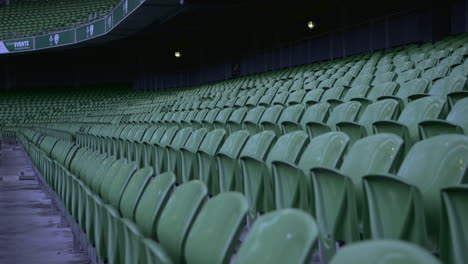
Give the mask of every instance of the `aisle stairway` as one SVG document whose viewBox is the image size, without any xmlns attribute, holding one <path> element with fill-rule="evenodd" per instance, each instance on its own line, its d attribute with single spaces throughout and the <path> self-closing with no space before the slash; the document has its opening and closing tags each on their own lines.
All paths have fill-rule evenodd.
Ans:
<svg viewBox="0 0 468 264">
<path fill-rule="evenodd" d="M 20 145 L 2 143 L 0 147 L 0 175 L 2 179 L 0 183 L 0 263 L 25 264 L 33 263 L 42 264 L 69 264 L 89 263 L 87 256 L 81 251 L 73 251 L 73 237 L 70 229 L 62 222 L 60 214 L 55 208 L 46 194 L 40 187 L 32 164 Z"/>
</svg>

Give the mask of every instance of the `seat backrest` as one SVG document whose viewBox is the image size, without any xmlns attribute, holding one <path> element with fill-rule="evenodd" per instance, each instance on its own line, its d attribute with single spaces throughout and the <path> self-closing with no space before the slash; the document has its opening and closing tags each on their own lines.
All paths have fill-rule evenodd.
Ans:
<svg viewBox="0 0 468 264">
<path fill-rule="evenodd" d="M 464 76 L 458 75 L 454 75 L 456 76 L 451 76 L 440 79 L 435 82 L 431 89 L 429 93 L 432 95 L 445 96 L 453 92 L 461 91 L 467 87 L 467 78 Z"/>
<path fill-rule="evenodd" d="M 272 101 L 272 104 L 275 105 L 285 105 L 289 94 L 288 92 L 284 92 L 276 94 Z"/>
<path fill-rule="evenodd" d="M 303 126 L 310 122 L 324 122 L 328 117 L 330 113 L 330 107 L 329 103 L 324 102 L 322 103 L 318 103 L 311 106 L 306 109 L 302 118 L 300 122 Z"/>
<path fill-rule="evenodd" d="M 140 227 L 142 234 L 146 237 L 150 237 L 156 240 L 156 225 L 159 221 L 160 215 L 174 187 L 176 179 L 174 174 L 171 172 L 165 172 L 151 179 L 141 197 L 135 209 L 135 222 Z"/>
<path fill-rule="evenodd" d="M 367 95 L 367 99 L 374 101 L 378 98 L 382 96 L 388 96 L 393 95 L 393 94 L 399 86 L 397 83 L 393 82 L 388 82 L 386 83 L 381 83 L 376 85 L 372 87 Z"/>
<path fill-rule="evenodd" d="M 358 85 L 369 85 L 374 77 L 372 74 L 367 74 L 367 73 L 365 74 L 361 74 L 357 77 L 354 80 L 352 84 L 353 86 Z"/>
<path fill-rule="evenodd" d="M 396 95 L 397 96 L 401 98 L 406 98 L 411 95 L 416 94 L 421 94 L 426 92 L 427 88 L 429 85 L 429 81 L 426 79 L 419 78 L 407 82 L 401 85 Z"/>
<path fill-rule="evenodd" d="M 175 263 L 183 263 L 185 241 L 192 225 L 198 213 L 207 199 L 207 188 L 201 181 L 193 180 L 178 186 L 174 191 L 168 200 L 161 214 L 159 222 L 157 224 L 157 238 L 162 247 L 164 248 L 171 258 L 175 260 Z"/>
<path fill-rule="evenodd" d="M 348 90 L 346 94 L 343 99 L 344 101 L 348 101 L 354 98 L 364 98 L 368 92 L 370 88 L 370 86 L 368 85 L 356 85 L 358 86 L 354 86 Z"/>
<path fill-rule="evenodd" d="M 174 126 L 159 132 L 164 134 L 161 135 L 161 137 L 158 131 L 157 130 L 150 141 L 151 144 L 157 144 L 163 147 L 164 147 L 170 144 L 174 138 L 178 130 L 179 130 L 178 127 Z M 159 140 L 156 139 L 159 137 Z"/>
<path fill-rule="evenodd" d="M 298 105 L 300 104 L 291 106 L 285 108 L 280 117 L 278 121 L 279 124 L 282 124 L 284 122 L 289 122 L 298 123 L 301 118 L 305 108 L 303 105 Z"/>
<path fill-rule="evenodd" d="M 399 136 L 392 134 L 382 133 L 362 138 L 354 143 L 347 154 L 340 169 L 343 173 L 351 178 L 357 190 L 359 199 L 362 194 L 362 177 L 368 174 L 381 174 L 395 172 L 400 160 L 404 142 Z"/>
<path fill-rule="evenodd" d="M 220 108 L 213 108 L 215 109 L 211 109 L 204 118 L 202 122 L 213 123 L 215 119 L 221 110 Z"/>
<path fill-rule="evenodd" d="M 371 104 L 368 106 L 366 108 L 359 118 L 359 123 L 366 128 L 368 134 L 372 134 L 373 130 L 372 126 L 374 122 L 384 120 L 394 120 L 398 112 L 399 102 L 393 99 L 384 99 Z"/>
<path fill-rule="evenodd" d="M 304 90 L 299 90 L 292 92 L 289 96 L 287 102 L 288 105 L 299 104 L 301 103 L 304 98 L 306 91 Z"/>
<path fill-rule="evenodd" d="M 126 164 L 128 162 L 124 159 L 115 160 L 115 162 L 112 162 L 111 166 L 105 170 L 105 166 L 102 166 L 103 170 L 99 169 L 95 175 L 91 180 L 90 186 L 93 192 L 101 196 L 103 196 L 102 192 L 105 188 L 102 187 L 102 183 L 106 184 L 108 186 L 112 183 L 113 179 L 114 176 L 121 170 L 122 166 Z"/>
<path fill-rule="evenodd" d="M 422 77 L 431 81 L 435 81 L 436 80 L 442 78 L 446 76 L 449 70 L 449 68 L 445 66 L 437 66 L 426 70 L 425 71 L 422 75 Z"/>
<path fill-rule="evenodd" d="M 205 153 L 209 155 L 215 155 L 215 154 L 219 149 L 222 145 L 227 134 L 226 130 L 222 129 L 216 129 L 206 134 L 198 150 L 199 151 Z"/>
<path fill-rule="evenodd" d="M 208 132 L 207 133 L 207 129 L 203 128 L 195 130 L 191 133 L 181 148 L 181 149 L 186 150 L 192 152 L 196 152 L 198 149 L 201 143 L 205 137 Z"/>
<path fill-rule="evenodd" d="M 468 182 L 468 137 L 463 135 L 449 134 L 432 137 L 419 142 L 414 145 L 406 156 L 398 172 L 397 176 L 402 178 L 418 187 L 422 194 L 425 205 L 428 227 L 438 227 L 440 212 L 440 190 L 445 187 L 464 183 Z"/>
<path fill-rule="evenodd" d="M 418 130 L 417 124 L 422 121 L 426 120 L 437 119 L 441 113 L 443 109 L 445 102 L 443 98 L 436 96 L 429 96 L 418 99 L 407 104 L 403 111 L 397 121 L 407 126 L 410 134 L 413 139 L 417 138 Z"/>
<path fill-rule="evenodd" d="M 169 147 L 177 150 L 184 146 L 185 143 L 190 136 L 193 132 L 193 128 L 192 127 L 188 127 L 186 128 L 185 128 L 178 130 L 172 141 L 168 146 Z"/>
<path fill-rule="evenodd" d="M 250 109 L 244 119 L 244 123 L 260 124 L 259 123 L 260 119 L 264 112 L 266 108 L 263 106 L 257 106 L 257 107 Z"/>
<path fill-rule="evenodd" d="M 278 105 L 273 105 L 275 106 L 268 107 L 264 112 L 259 122 L 260 124 L 267 123 L 276 124 L 284 108 L 282 106 Z"/>
<path fill-rule="evenodd" d="M 333 264 L 351 264 L 374 263 L 397 263 L 418 264 L 422 263 L 433 264 L 441 264 L 431 253 L 416 245 L 407 242 L 394 240 L 372 240 L 368 241 L 353 243 L 339 250 L 330 263 Z"/>
<path fill-rule="evenodd" d="M 249 232 L 236 257 L 234 263 L 247 263 L 270 264 L 293 263 L 307 263 L 312 253 L 313 247 L 318 236 L 319 232 L 314 219 L 308 214 L 300 210 L 294 209 L 282 209 L 260 216 L 256 221 Z"/>
<path fill-rule="evenodd" d="M 349 142 L 349 137 L 345 134 L 341 132 L 329 132 L 316 137 L 311 139 L 308 145 L 303 152 L 300 158 L 298 165 L 304 172 L 309 172 L 311 168 L 316 167 L 323 167 L 336 168 L 338 165 Z"/>
<path fill-rule="evenodd" d="M 158 129 L 163 129 L 165 132 L 166 127 L 161 127 L 159 128 L 155 126 L 152 126 L 148 128 L 142 136 L 141 141 L 144 142 L 149 142 L 149 141 Z M 160 136 L 159 138 L 156 140 L 159 140 Z M 162 137 L 162 132 L 161 135 Z"/>
<path fill-rule="evenodd" d="M 468 236 L 466 226 L 467 221 L 468 223 L 468 212 L 465 207 L 468 203 L 468 185 L 464 184 L 445 188 L 441 191 L 442 205 L 443 210 L 440 227 L 441 227 L 439 244 L 440 246 L 440 257 L 444 263 L 452 263 L 461 264 L 465 263 L 468 258 L 468 251 L 465 249 L 468 242 Z"/>
<path fill-rule="evenodd" d="M 241 130 L 231 134 L 226 140 L 219 151 L 218 152 L 219 155 L 224 155 L 229 157 L 233 159 L 237 159 L 238 158 L 240 154 L 242 149 L 249 138 L 249 132 L 245 130 Z"/>
<path fill-rule="evenodd" d="M 134 219 L 136 207 L 146 187 L 150 180 L 153 175 L 153 168 L 148 167 L 137 170 L 132 176 L 124 190 L 121 197 L 119 207 L 122 216 L 133 221 Z"/>
<path fill-rule="evenodd" d="M 296 131 L 287 134 L 278 138 L 278 139 L 271 149 L 269 153 L 266 161 L 268 166 L 275 161 L 281 161 L 290 164 L 295 164 L 298 160 L 299 156 L 304 149 L 308 141 L 308 136 L 306 132 L 300 131 Z"/>
<path fill-rule="evenodd" d="M 185 259 L 187 263 L 227 263 L 232 254 L 242 227 L 245 222 L 248 205 L 246 200 L 242 194 L 235 192 L 225 192 L 210 199 L 201 210 L 194 222 L 186 241 L 185 248 Z"/>
<path fill-rule="evenodd" d="M 404 83 L 411 80 L 415 79 L 419 77 L 421 73 L 421 70 L 417 69 L 411 69 L 404 72 L 399 73 L 398 77 L 396 80 L 397 83 Z"/>
<path fill-rule="evenodd" d="M 397 75 L 393 72 L 384 72 L 386 73 L 382 73 L 375 76 L 375 78 L 372 83 L 376 84 L 379 83 L 391 82 L 394 81 Z"/>
<path fill-rule="evenodd" d="M 251 136 L 242 150 L 240 157 L 243 158 L 250 158 L 261 161 L 265 160 L 269 150 L 276 139 L 276 134 L 272 131 L 264 131 Z"/>
<path fill-rule="evenodd" d="M 226 108 L 222 110 L 221 110 L 216 117 L 214 121 L 215 123 L 220 124 L 225 124 L 228 120 L 232 113 L 233 113 L 234 109 L 230 108 Z"/>
<path fill-rule="evenodd" d="M 322 89 L 315 89 L 308 91 L 305 95 L 302 101 L 302 103 L 307 104 L 305 105 L 310 105 L 314 103 L 319 102 L 321 97 L 324 92 L 324 90 Z"/>
<path fill-rule="evenodd" d="M 354 121 L 358 115 L 359 112 L 361 108 L 361 104 L 358 102 L 354 101 L 350 101 L 341 104 L 335 107 L 331 113 L 330 116 L 327 121 L 327 125 L 330 127 L 334 128 L 336 124 L 336 123 L 346 121 Z"/>
<path fill-rule="evenodd" d="M 97 169 L 95 169 L 86 173 L 84 179 L 85 183 L 90 187 L 95 177 L 102 177 L 102 173 L 103 174 L 107 173 L 110 168 L 114 162 L 115 162 L 116 158 L 115 156 L 107 156 L 106 154 L 105 159 L 104 159 L 98 164 Z"/>
<path fill-rule="evenodd" d="M 114 175 L 109 175 L 109 173 L 101 184 L 101 192 L 103 200 L 109 203 L 116 208 L 119 208 L 119 205 L 122 194 L 130 178 L 137 169 L 137 164 L 134 162 L 129 162 L 122 165 L 120 170 Z"/>
<path fill-rule="evenodd" d="M 334 87 L 326 90 L 323 94 L 321 100 L 321 102 L 325 102 L 331 99 L 341 99 L 345 89 L 342 85 L 341 87 Z"/>
<path fill-rule="evenodd" d="M 468 113 L 468 98 L 464 98 L 456 103 L 454 107 L 453 107 L 446 120 L 455 124 L 463 128 L 465 135 L 468 134 L 468 118 L 466 118 L 466 114 Z"/>
</svg>

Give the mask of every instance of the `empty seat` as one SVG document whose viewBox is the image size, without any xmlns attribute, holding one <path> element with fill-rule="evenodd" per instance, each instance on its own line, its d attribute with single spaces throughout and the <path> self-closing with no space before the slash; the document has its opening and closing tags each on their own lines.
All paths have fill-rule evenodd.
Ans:
<svg viewBox="0 0 468 264">
<path fill-rule="evenodd" d="M 206 136 L 208 132 L 205 128 L 201 128 L 203 129 L 198 129 L 192 132 L 185 142 L 180 148 L 178 153 L 177 153 L 172 156 L 176 159 L 175 163 L 175 167 L 178 169 L 175 172 L 177 179 L 177 183 L 181 184 L 188 181 L 199 178 L 197 164 L 198 166 L 196 152 L 197 152 L 202 142 Z"/>
<path fill-rule="evenodd" d="M 220 192 L 232 191 L 236 191 L 243 192 L 243 186 L 244 182 L 242 177 L 242 173 L 239 158 L 239 156 L 245 144 L 249 138 L 249 134 L 247 130 L 242 130 L 231 134 L 226 140 L 219 151 L 216 154 L 216 159 L 217 169 L 219 177 L 218 181 L 219 183 L 219 188 Z"/>
<path fill-rule="evenodd" d="M 271 183 L 272 181 L 269 169 L 265 162 L 270 148 L 274 143 L 276 139 L 276 134 L 272 131 L 264 131 L 250 137 L 246 143 L 240 155 L 242 169 L 243 185 L 244 193 L 248 202 L 250 211 L 249 216 L 253 219 L 255 218 L 257 213 L 262 211 L 266 211 L 273 208 L 273 196 Z"/>
<path fill-rule="evenodd" d="M 396 175 L 373 175 L 365 176 L 363 180 L 364 202 L 364 236 L 375 239 L 388 238 L 405 240 L 425 246 L 429 246 L 429 242 L 436 245 L 439 238 L 439 226 L 441 215 L 440 190 L 445 187 L 463 183 L 468 166 L 468 137 L 461 135 L 440 135 L 419 142 L 414 145 L 406 156 Z"/>
<path fill-rule="evenodd" d="M 426 120 L 419 123 L 419 128 L 421 136 L 424 139 L 435 136 L 445 134 L 455 133 L 456 134 L 468 134 L 468 120 L 466 117 L 466 113 L 468 113 L 468 97 L 457 102 L 445 120 Z"/>
<path fill-rule="evenodd" d="M 122 219 L 122 224 L 124 228 L 124 235 L 126 243 L 126 249 L 128 256 L 127 263 L 146 263 L 147 259 L 163 258 L 157 260 L 163 263 L 168 263 L 172 262 L 166 252 L 156 244 L 153 239 L 157 239 L 157 224 L 159 221 L 161 213 L 165 206 L 168 199 L 171 195 L 175 182 L 175 177 L 172 173 L 168 172 L 159 175 L 151 179 L 148 183 L 141 196 L 135 209 L 135 216 L 133 221 L 126 219 Z"/>
<path fill-rule="evenodd" d="M 227 192 L 218 195 L 207 201 L 196 218 L 188 235 L 185 245 L 185 259 L 186 263 L 227 263 L 233 253 L 234 247 L 245 221 L 248 205 L 246 200 L 240 193 L 232 192 Z"/>
<path fill-rule="evenodd" d="M 350 138 L 351 144 L 352 144 L 359 139 L 367 136 L 373 134 L 373 126 L 374 122 L 386 120 L 395 120 L 399 112 L 398 101 L 391 99 L 384 99 L 386 100 L 381 100 L 367 106 L 356 122 L 348 121 L 344 122 L 340 122 L 336 124 L 337 130 L 346 133 Z"/>
<path fill-rule="evenodd" d="M 445 100 L 440 97 L 432 96 L 428 96 L 408 103 L 400 115 L 397 121 L 385 120 L 387 121 L 378 121 L 374 123 L 374 128 L 377 133 L 381 133 L 384 132 L 397 134 L 404 139 L 406 147 L 406 152 L 416 142 L 420 140 L 420 137 L 418 129 L 418 123 L 430 119 L 438 119 L 445 105 Z"/>
<path fill-rule="evenodd" d="M 258 106 L 248 111 L 244 119 L 243 123 L 246 129 L 252 134 L 254 134 L 261 131 L 260 122 L 260 120 L 266 108 L 263 106 Z"/>
<path fill-rule="evenodd" d="M 247 114 L 249 108 L 243 107 L 233 111 L 227 122 L 227 128 L 229 132 L 229 133 L 233 133 L 239 130 L 243 129 L 243 123 L 244 119 Z"/>
<path fill-rule="evenodd" d="M 440 258 L 446 263 L 451 263 L 460 264 L 465 263 L 468 259 L 468 253 L 465 249 L 465 245 L 467 244 L 467 233 L 466 224 L 468 220 L 468 215 L 466 210 L 466 206 L 468 199 L 468 186 L 466 184 L 462 185 L 453 186 L 442 189 L 441 193 L 442 207 L 442 214 L 440 226 L 440 237 L 439 241 L 440 249 Z"/>
<path fill-rule="evenodd" d="M 272 172 L 275 184 L 275 204 L 276 208 L 287 208 L 289 207 L 300 208 L 307 211 L 314 212 L 313 196 L 309 174 L 310 169 L 317 166 L 336 167 L 342 156 L 348 144 L 348 137 L 344 134 L 340 132 L 329 132 L 311 139 L 309 144 L 307 136 L 304 132 L 298 131 L 286 135 L 282 137 L 282 144 L 278 142 L 276 147 L 280 153 L 282 148 L 292 150 L 292 153 L 284 153 L 286 156 L 282 158 L 271 157 L 272 167 Z M 287 140 L 291 140 L 291 146 L 288 146 Z"/>
<path fill-rule="evenodd" d="M 393 240 L 373 240 L 371 241 L 366 241 L 352 244 L 341 249 L 332 260 L 330 264 L 356 264 L 389 262 L 396 263 L 419 264 L 419 263 L 436 264 L 441 264 L 431 253 L 416 245 L 401 241 Z"/>
<path fill-rule="evenodd" d="M 215 155 L 221 147 L 224 142 L 227 132 L 223 129 L 217 129 L 208 133 L 204 138 L 196 154 L 196 168 L 198 171 L 195 175 L 199 179 L 207 185 L 210 194 L 218 194 L 220 189 L 219 184 L 218 171 L 216 165 Z"/>
<path fill-rule="evenodd" d="M 299 122 L 303 115 L 305 108 L 303 105 L 294 105 L 284 109 L 277 123 L 277 135 L 281 135 L 297 130 L 301 130 L 301 127 Z"/>
<path fill-rule="evenodd" d="M 157 224 L 157 237 L 161 247 L 165 249 L 167 253 L 174 261 L 174 263 L 184 263 L 184 248 L 187 236 L 200 210 L 207 199 L 207 189 L 203 183 L 199 181 L 190 181 L 179 186 L 175 189 L 164 208 L 161 214 L 159 222 Z"/>
<path fill-rule="evenodd" d="M 317 221 L 321 235 L 322 251 L 334 251 L 333 241 L 343 241 L 347 243 L 355 241 L 359 238 L 359 230 L 358 226 L 362 210 L 361 202 L 363 198 L 362 189 L 362 177 L 371 173 L 386 173 L 395 171 L 395 167 L 399 165 L 400 156 L 403 145 L 402 139 L 395 135 L 387 134 L 378 134 L 358 140 L 351 148 L 347 154 L 340 169 L 320 167 L 315 167 L 311 169 L 313 191 Z"/>
<path fill-rule="evenodd" d="M 332 111 L 326 123 L 314 122 L 307 122 L 307 129 L 311 138 L 316 136 L 336 129 L 336 124 L 340 122 L 349 121 L 355 121 L 356 117 L 357 117 L 361 107 L 361 105 L 359 102 L 351 101 L 339 105 Z"/>
<path fill-rule="evenodd" d="M 309 262 L 318 232 L 315 222 L 311 216 L 301 211 L 292 209 L 282 209 L 264 215 L 259 217 L 252 227 L 234 260 L 234 263 L 250 264 L 295 263 L 305 263 Z"/>
</svg>

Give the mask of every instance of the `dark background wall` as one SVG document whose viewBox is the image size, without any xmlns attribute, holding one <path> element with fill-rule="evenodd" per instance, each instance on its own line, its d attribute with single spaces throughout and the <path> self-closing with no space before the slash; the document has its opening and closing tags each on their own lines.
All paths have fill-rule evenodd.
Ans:
<svg viewBox="0 0 468 264">
<path fill-rule="evenodd" d="M 295 5 L 279 6 L 284 0 L 277 3 L 259 0 L 256 4 L 237 7 L 228 6 L 219 10 L 212 6 L 184 13 L 161 25 L 153 25 L 129 38 L 100 45 L 81 48 L 71 47 L 40 52 L 0 56 L 0 90 L 7 91 L 15 89 L 49 87 L 77 87 L 90 85 L 131 84 L 137 90 L 152 90 L 195 85 L 272 70 L 379 50 L 412 43 L 422 43 L 436 41 L 446 36 L 468 32 L 468 0 L 444 1 L 413 1 L 411 5 L 403 1 L 395 1 L 393 8 L 358 1 L 351 6 L 348 1 L 327 1 L 321 6 L 301 6 L 301 0 Z M 315 21 L 317 26 L 313 31 L 305 27 L 309 18 Z M 182 57 L 178 59 L 174 57 L 174 51 L 182 51 Z M 311 15 L 303 10 L 308 8 L 317 12 Z"/>
</svg>

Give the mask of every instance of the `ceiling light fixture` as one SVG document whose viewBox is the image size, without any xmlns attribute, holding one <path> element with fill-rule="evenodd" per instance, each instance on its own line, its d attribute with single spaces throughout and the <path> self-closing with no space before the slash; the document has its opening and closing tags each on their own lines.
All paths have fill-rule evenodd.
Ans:
<svg viewBox="0 0 468 264">
<path fill-rule="evenodd" d="M 309 21 L 307 24 L 307 25 L 309 29 L 313 29 L 315 26 L 314 22 L 313 21 Z"/>
<path fill-rule="evenodd" d="M 177 50 L 174 54 L 175 57 L 177 58 L 181 57 L 181 53 L 178 51 Z"/>
</svg>

